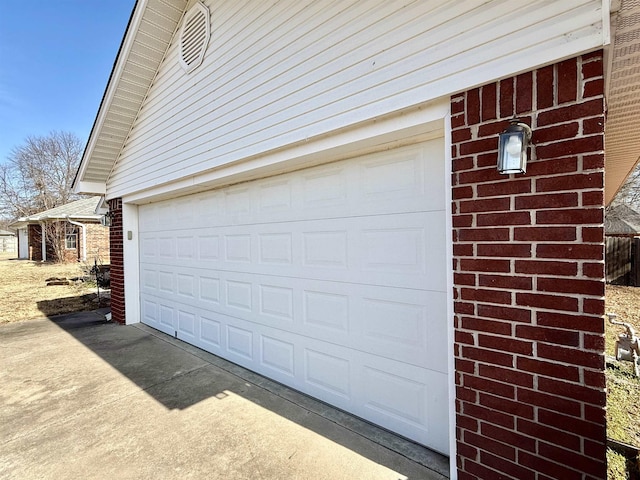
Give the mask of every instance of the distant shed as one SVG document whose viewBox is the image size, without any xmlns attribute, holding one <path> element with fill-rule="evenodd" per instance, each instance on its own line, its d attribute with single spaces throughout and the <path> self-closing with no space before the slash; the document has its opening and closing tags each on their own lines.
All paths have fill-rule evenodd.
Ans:
<svg viewBox="0 0 640 480">
<path fill-rule="evenodd" d="M 6 230 L 0 230 L 0 253 L 12 253 L 16 252 L 17 246 L 17 238 L 16 233 Z"/>
</svg>

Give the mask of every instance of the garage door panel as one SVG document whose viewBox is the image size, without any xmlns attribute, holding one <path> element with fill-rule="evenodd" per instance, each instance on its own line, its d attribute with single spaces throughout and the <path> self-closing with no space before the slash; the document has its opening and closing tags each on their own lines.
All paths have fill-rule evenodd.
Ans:
<svg viewBox="0 0 640 480">
<path fill-rule="evenodd" d="M 141 318 L 142 322 L 160 330 L 159 326 L 158 303 L 147 297 L 142 299 L 141 306 Z"/>
<path fill-rule="evenodd" d="M 206 312 L 206 313 L 198 315 L 198 323 L 199 329 L 196 330 L 199 335 L 197 335 L 194 343 L 198 346 L 210 352 L 218 354 L 222 353 L 222 333 L 223 323 L 219 320 L 215 318 L 217 316 L 212 312 Z"/>
<path fill-rule="evenodd" d="M 399 433 L 445 453 L 448 449 L 447 324 L 447 267 L 445 185 L 442 140 L 348 160 L 139 207 L 140 284 L 142 320 L 149 325 Z"/>
<path fill-rule="evenodd" d="M 145 231 L 164 231 L 177 230 L 199 224 L 213 224 L 223 226 L 332 218 L 338 212 L 345 217 L 414 212 L 429 210 L 444 210 L 444 167 L 440 142 L 435 142 L 434 146 L 411 147 L 392 152 L 386 152 L 272 178 L 263 179 L 218 191 L 208 192 L 166 202 L 140 206 L 144 214 L 139 228 Z M 415 164 L 416 168 L 401 168 L 404 162 Z"/>
<path fill-rule="evenodd" d="M 236 325 L 227 325 L 226 331 L 227 337 L 227 350 L 231 357 L 238 356 L 252 364 L 254 360 L 254 354 L 255 350 L 254 345 L 254 329 L 243 328 Z"/>
<path fill-rule="evenodd" d="M 261 284 L 258 286 L 259 296 L 259 305 L 258 309 L 260 315 L 286 321 L 292 323 L 294 319 L 294 288 L 276 286 L 276 285 Z"/>
<path fill-rule="evenodd" d="M 275 370 L 284 375 L 291 378 L 295 378 L 295 344 L 289 341 L 285 341 L 268 335 L 261 335 L 260 356 L 262 365 L 268 370 Z"/>
<path fill-rule="evenodd" d="M 200 232 L 195 239 L 197 246 L 197 258 L 199 262 L 215 262 L 220 260 L 221 242 L 220 235 L 210 232 Z"/>
<path fill-rule="evenodd" d="M 277 266 L 290 266 L 293 262 L 293 233 L 288 231 L 278 231 L 274 231 L 257 234 L 258 246 L 258 252 L 257 257 L 259 262 L 270 267 Z"/>
<path fill-rule="evenodd" d="M 368 412 L 365 417 L 391 429 L 399 423 L 403 423 L 403 434 L 422 441 L 430 436 L 431 425 L 447 414 L 446 402 L 429 402 L 430 397 L 440 397 L 446 393 L 447 384 L 446 373 L 432 372 L 416 366 L 408 366 L 402 362 L 381 360 L 378 356 L 361 352 L 355 352 L 342 346 L 319 342 L 309 338 L 297 338 L 289 332 L 281 332 L 262 326 L 255 328 L 244 322 L 224 325 L 226 350 L 222 352 L 224 356 L 246 367 L 265 374 L 284 383 L 295 381 L 299 389 L 346 410 L 361 409 Z M 203 320 L 201 332 L 209 327 L 208 320 Z"/>
<path fill-rule="evenodd" d="M 158 248 L 157 253 L 159 259 L 164 262 L 174 260 L 177 258 L 176 251 L 176 239 L 173 235 L 173 232 L 168 232 L 163 235 L 158 237 L 157 244 Z"/>
<path fill-rule="evenodd" d="M 182 308 L 177 310 L 176 326 L 175 326 L 180 338 L 190 343 L 194 343 L 196 336 L 196 331 L 198 327 L 196 315 L 192 308 Z"/>
<path fill-rule="evenodd" d="M 362 325 L 362 332 L 355 331 L 352 335 L 357 349 L 369 352 L 395 352 L 387 356 L 411 364 L 418 364 L 426 368 L 443 373 L 447 373 L 447 343 L 442 340 L 446 337 L 446 326 L 441 320 L 446 317 L 446 294 L 427 292 L 422 299 L 406 298 L 406 302 L 401 302 L 402 295 L 396 295 L 392 301 L 384 297 L 372 298 L 364 298 L 362 302 L 362 313 L 358 312 L 355 317 Z"/>
<path fill-rule="evenodd" d="M 176 258 L 181 261 L 193 261 L 197 259 L 197 252 L 195 242 L 196 239 L 192 236 L 178 235 L 176 239 L 175 245 L 176 249 Z"/>
<path fill-rule="evenodd" d="M 448 406 L 446 402 L 438 403 L 437 399 L 446 398 L 447 386 L 447 375 L 437 372 L 412 370 L 396 365 L 378 365 L 365 363 L 359 366 L 358 376 L 363 383 L 362 410 L 367 412 L 365 417 L 387 428 L 394 429 L 405 435 L 442 452 L 448 451 L 447 436 L 446 430 L 438 431 L 448 415 Z"/>
<path fill-rule="evenodd" d="M 404 376 L 382 371 L 365 365 L 363 369 L 364 388 L 366 400 L 364 404 L 364 408 L 383 416 L 393 417 L 400 421 L 413 425 L 420 428 L 426 423 L 426 391 L 427 387 L 424 383 L 415 381 Z"/>
<path fill-rule="evenodd" d="M 305 347 L 305 365 L 304 376 L 305 392 L 349 411 L 357 411 L 362 416 L 380 425 L 396 431 L 421 443 L 433 445 L 432 424 L 438 425 L 448 414 L 446 402 L 440 404 L 430 401 L 433 397 L 446 396 L 447 386 L 447 374 L 433 372 L 416 367 L 408 367 L 401 362 L 382 360 L 374 355 L 361 352 L 354 352 L 336 345 L 325 344 L 320 347 Z M 438 450 L 447 452 L 446 440 L 437 445 Z"/>
<path fill-rule="evenodd" d="M 178 273 L 175 275 L 176 291 L 177 295 L 189 301 L 195 298 L 197 294 L 196 291 L 197 286 L 195 276 L 190 272 L 188 273 Z"/>
<path fill-rule="evenodd" d="M 163 332 L 173 336 L 175 333 L 173 318 L 174 314 L 173 307 L 167 303 L 163 303 L 152 297 L 143 297 L 141 304 L 141 320 L 145 323 Z"/>
<path fill-rule="evenodd" d="M 438 371 L 447 372 L 446 356 L 446 325 L 441 320 L 446 314 L 446 297 L 445 293 L 361 285 L 348 285 L 349 295 L 345 295 L 345 286 L 335 282 L 298 280 L 296 285 L 292 286 L 289 279 L 277 279 L 255 275 L 219 272 L 222 289 L 219 303 L 208 302 L 175 293 L 143 291 L 146 297 L 182 308 L 192 306 L 223 316 L 228 316 L 233 321 L 240 319 L 255 325 L 261 325 L 315 338 L 365 352 L 373 353 Z"/>
<path fill-rule="evenodd" d="M 253 296 L 254 286 L 248 277 L 246 281 L 227 279 L 225 282 L 225 289 L 226 305 L 231 311 L 237 315 L 242 315 L 246 312 L 252 314 L 255 303 Z M 253 314 L 248 316 L 253 319 Z"/>
<path fill-rule="evenodd" d="M 265 275 L 370 284 L 444 291 L 442 279 L 445 275 L 445 265 L 442 260 L 446 254 L 443 231 L 434 227 L 444 222 L 443 212 L 423 212 L 401 215 L 360 217 L 347 219 L 330 219 L 312 222 L 291 222 L 281 225 L 246 225 L 234 227 L 221 227 L 193 228 L 190 236 L 177 232 L 165 232 L 158 239 L 159 250 L 154 249 L 153 232 L 141 233 L 141 256 L 145 265 L 155 264 L 177 268 L 187 267 L 199 270 L 222 270 Z M 180 243 L 190 246 L 188 252 L 198 252 L 178 255 L 175 247 Z"/>
<path fill-rule="evenodd" d="M 303 380 L 308 392 L 317 397 L 342 408 L 348 409 L 351 403 L 352 373 L 351 357 L 346 357 L 332 351 L 328 348 L 322 349 L 322 351 L 311 348 L 304 348 L 304 375 Z"/>
</svg>

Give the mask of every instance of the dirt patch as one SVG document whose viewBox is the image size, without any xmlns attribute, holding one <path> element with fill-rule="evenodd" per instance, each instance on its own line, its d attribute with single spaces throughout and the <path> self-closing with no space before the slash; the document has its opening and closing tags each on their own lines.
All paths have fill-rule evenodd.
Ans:
<svg viewBox="0 0 640 480">
<path fill-rule="evenodd" d="M 14 254 L 0 254 L 0 313 L 0 323 L 5 323 L 79 311 L 92 310 L 100 307 L 107 306 L 107 296 L 102 294 L 100 304 L 97 298 L 97 289 L 95 283 L 87 282 L 71 282 L 67 285 L 57 285 L 47 286 L 46 280 L 52 278 L 63 278 L 70 279 L 86 275 L 91 266 L 79 263 L 61 264 L 42 263 L 16 259 Z"/>
</svg>

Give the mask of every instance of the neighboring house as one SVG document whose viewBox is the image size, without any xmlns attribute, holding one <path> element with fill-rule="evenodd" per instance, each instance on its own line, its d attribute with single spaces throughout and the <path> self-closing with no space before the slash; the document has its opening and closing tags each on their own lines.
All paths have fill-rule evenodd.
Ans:
<svg viewBox="0 0 640 480">
<path fill-rule="evenodd" d="M 602 479 L 606 476 L 604 341 L 604 208 L 626 178 L 640 152 L 640 111 L 626 92 L 640 81 L 640 70 L 626 66 L 640 63 L 639 7 L 627 0 L 611 15 L 609 0 L 527 1 L 293 1 L 267 2 L 140 0 L 136 4 L 74 183 L 75 191 L 104 195 L 111 212 L 111 318 L 122 323 L 144 323 L 380 425 L 425 446 L 451 456 L 451 478 Z M 498 136 L 515 116 L 534 130 L 526 174 L 501 175 L 496 169 Z M 607 150 L 605 155 L 605 96 L 607 101 Z"/>
<path fill-rule="evenodd" d="M 605 217 L 605 235 L 615 237 L 631 237 L 640 236 L 640 213 L 634 209 L 627 205 L 617 205 L 607 209 Z"/>
<path fill-rule="evenodd" d="M 607 209 L 605 216 L 606 262 L 606 282 L 614 284 L 632 286 L 640 286 L 640 213 L 626 205 L 617 205 Z"/>
<path fill-rule="evenodd" d="M 79 261 L 92 263 L 108 264 L 110 256 L 109 235 L 109 229 L 101 224 L 102 214 L 95 213 L 101 201 L 100 195 L 88 198 L 76 201 L 26 217 L 21 217 L 10 225 L 18 231 L 18 248 L 19 258 L 37 261 L 50 261 L 59 260 L 60 251 L 63 256 L 63 260 L 68 262 Z M 53 238 L 58 238 L 59 251 L 54 245 Z"/>
<path fill-rule="evenodd" d="M 15 233 L 10 231 L 0 229 L 0 253 L 12 253 L 16 252 L 17 248 L 17 238 Z"/>
</svg>

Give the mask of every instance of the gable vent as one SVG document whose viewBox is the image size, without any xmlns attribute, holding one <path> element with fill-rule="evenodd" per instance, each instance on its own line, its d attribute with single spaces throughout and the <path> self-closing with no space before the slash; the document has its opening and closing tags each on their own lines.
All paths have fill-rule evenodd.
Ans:
<svg viewBox="0 0 640 480">
<path fill-rule="evenodd" d="M 210 31 L 209 12 L 206 6 L 198 2 L 190 9 L 185 16 L 180 37 L 180 59 L 183 67 L 187 73 L 199 66 L 203 60 L 210 36 Z"/>
</svg>

